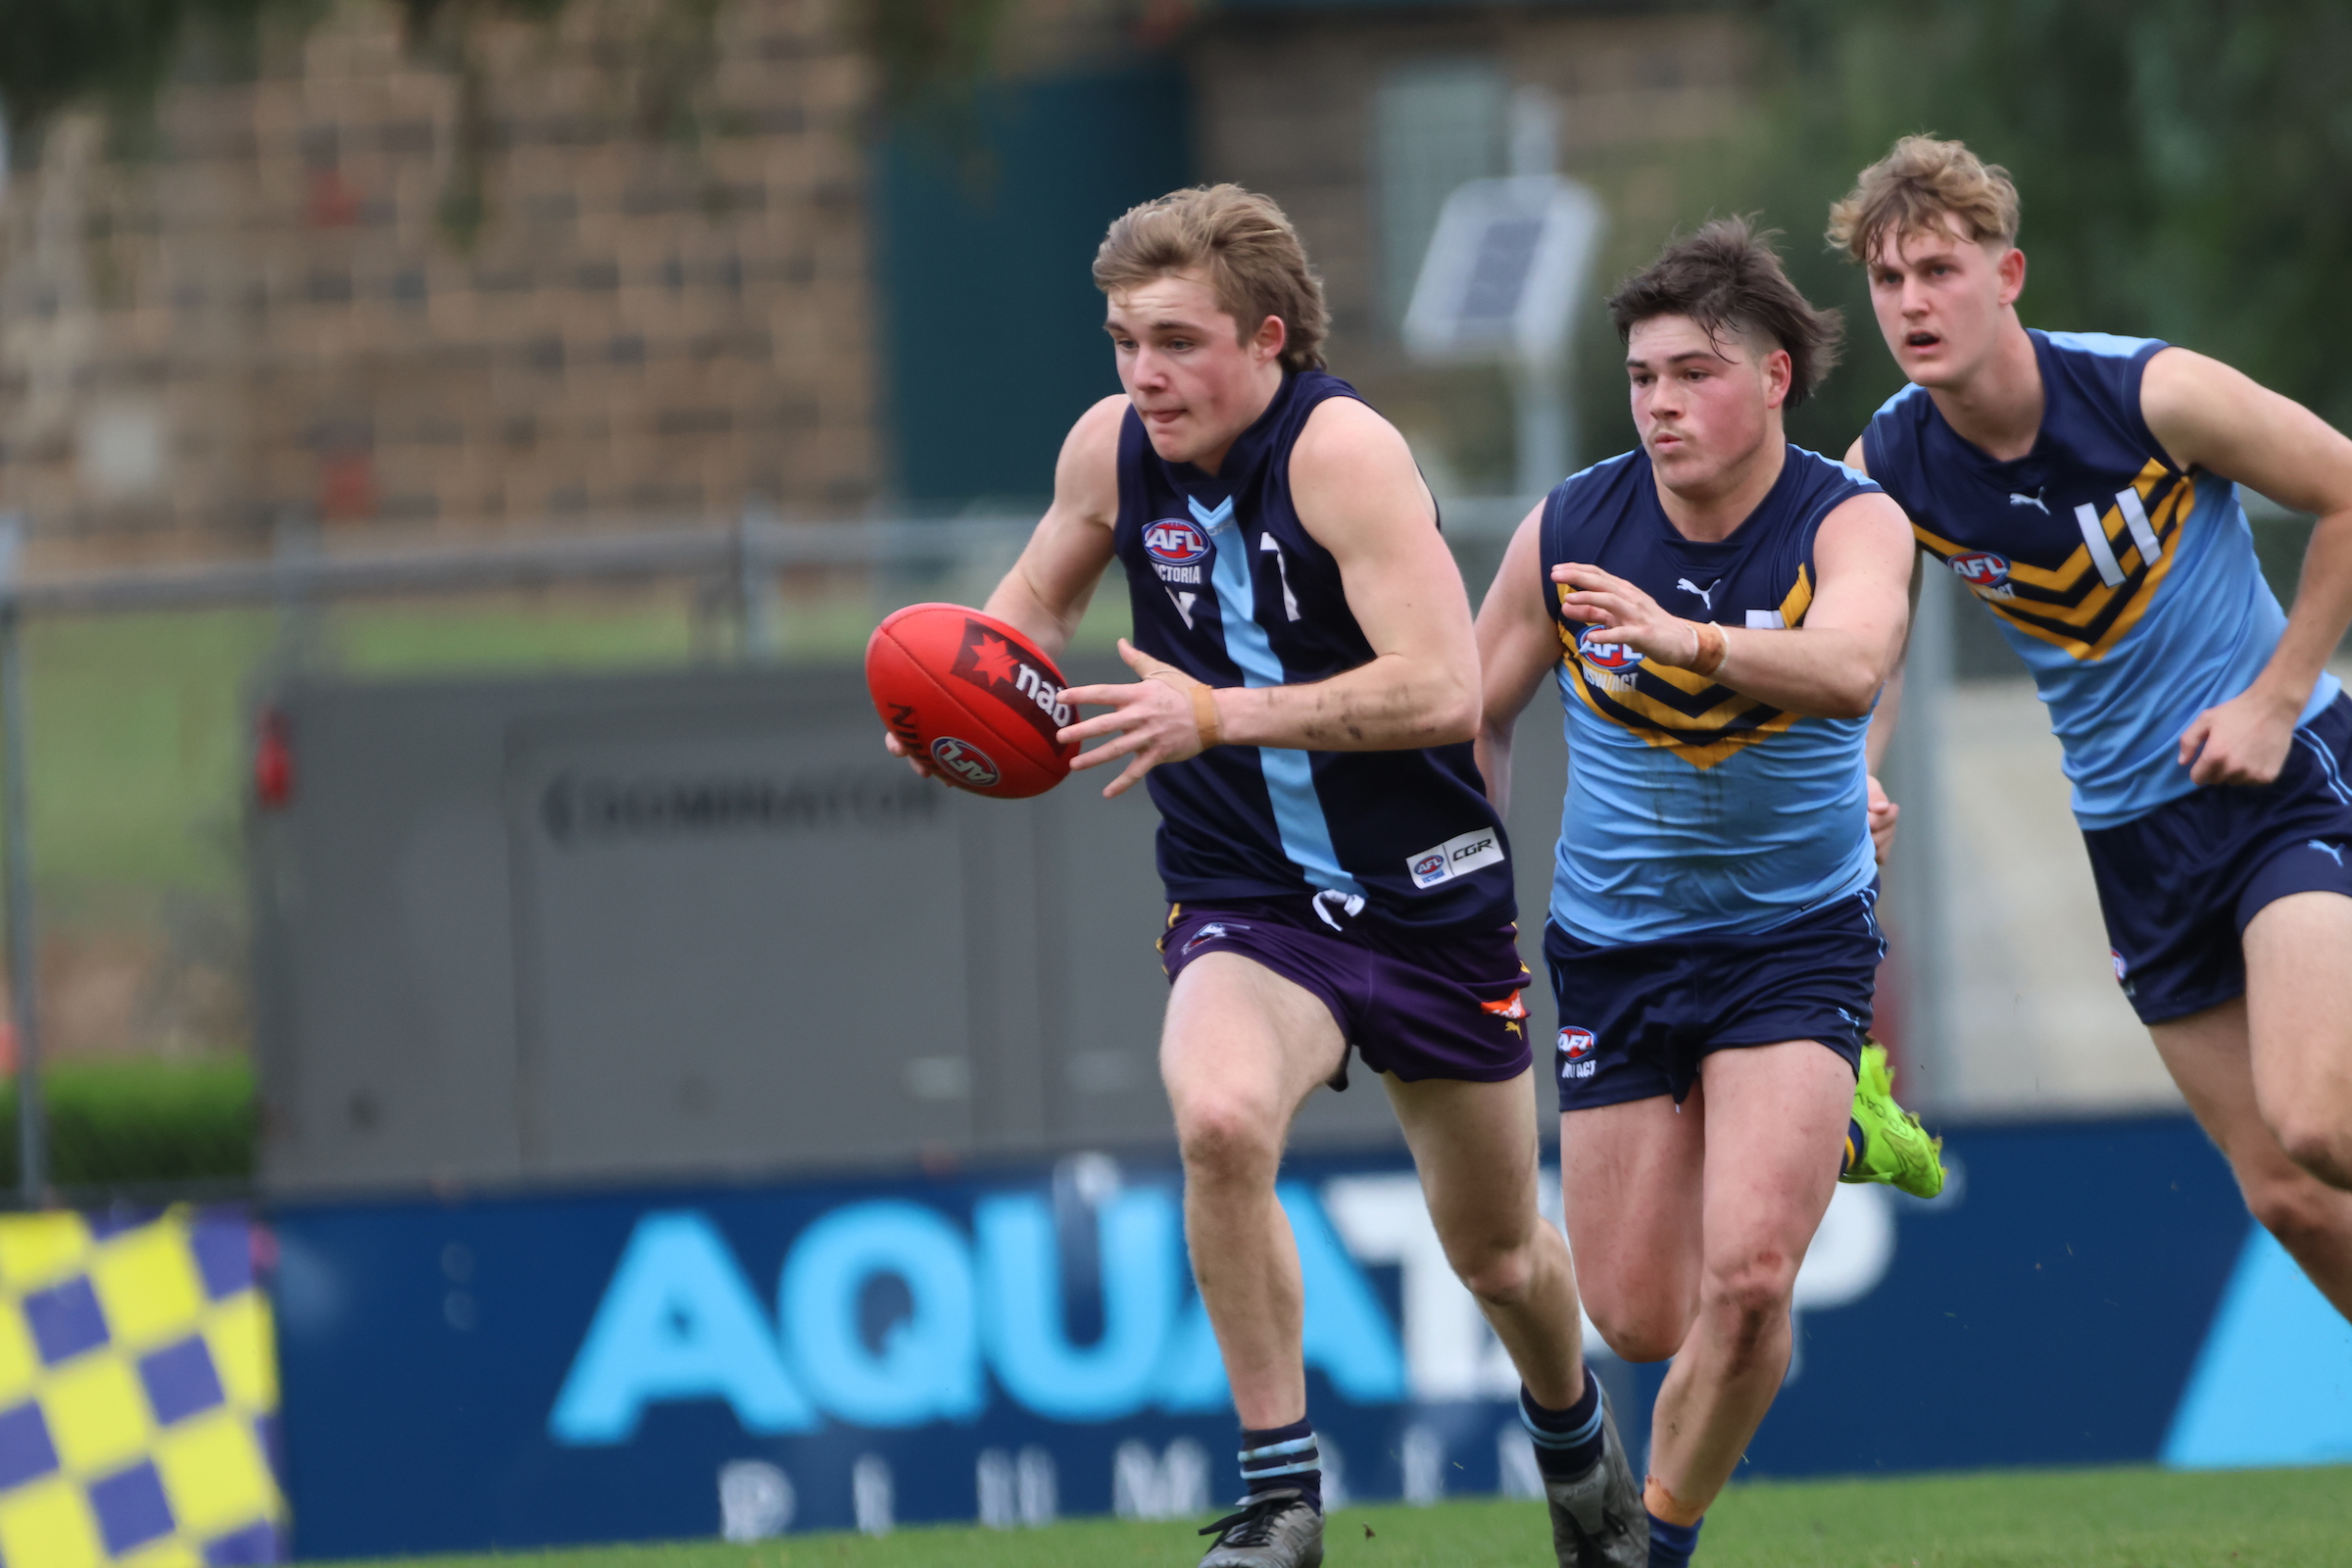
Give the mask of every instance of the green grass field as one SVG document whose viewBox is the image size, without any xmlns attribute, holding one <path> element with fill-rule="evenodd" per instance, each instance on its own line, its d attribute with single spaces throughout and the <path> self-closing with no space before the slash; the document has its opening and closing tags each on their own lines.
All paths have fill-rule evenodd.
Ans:
<svg viewBox="0 0 2352 1568">
<path fill-rule="evenodd" d="M 2189 1474 L 2132 1468 L 1740 1486 L 1720 1500 L 1709 1519 L 1696 1561 L 1703 1568 L 2335 1568 L 2352 1560 L 2352 1468 Z M 807 1536 L 753 1545 L 700 1543 L 459 1558 L 406 1559 L 410 1568 L 1086 1568 L 1128 1564 L 1190 1568 L 1200 1551 L 1184 1526 L 1089 1520 L 1035 1532 L 913 1528 L 877 1541 L 842 1535 Z M 1534 1503 L 1488 1500 L 1416 1508 L 1389 1506 L 1343 1509 L 1330 1520 L 1326 1560 L 1337 1568 L 1535 1568 L 1551 1562 L 1544 1511 Z"/>
</svg>

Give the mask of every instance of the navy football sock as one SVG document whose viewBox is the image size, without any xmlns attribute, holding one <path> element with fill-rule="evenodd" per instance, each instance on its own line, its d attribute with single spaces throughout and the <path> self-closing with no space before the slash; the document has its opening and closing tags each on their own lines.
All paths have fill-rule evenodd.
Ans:
<svg viewBox="0 0 2352 1568">
<path fill-rule="evenodd" d="M 1648 1568 L 1688 1568 L 1692 1558 L 1703 1519 L 1688 1525 L 1669 1524 L 1651 1513 L 1649 1520 L 1649 1547 Z"/>
<path fill-rule="evenodd" d="M 1301 1420 L 1285 1426 L 1271 1429 L 1243 1429 L 1239 1459 L 1250 1499 L 1275 1490 L 1296 1489 L 1319 1511 L 1321 1507 L 1319 1452 L 1309 1420 Z"/>
<path fill-rule="evenodd" d="M 1849 1119 L 1845 1145 L 1845 1160 L 1842 1168 L 1845 1173 L 1852 1173 L 1859 1169 L 1867 1155 L 1869 1142 L 1867 1132 L 1857 1121 Z"/>
<path fill-rule="evenodd" d="M 1539 1468 L 1547 1480 L 1567 1480 L 1586 1474 L 1600 1457 L 1603 1439 L 1602 1396 L 1596 1379 L 1588 1364 L 1584 1370 L 1583 1393 L 1574 1404 L 1562 1411 L 1541 1405 L 1523 1384 L 1519 1399 L 1522 1421 L 1533 1441 Z"/>
</svg>

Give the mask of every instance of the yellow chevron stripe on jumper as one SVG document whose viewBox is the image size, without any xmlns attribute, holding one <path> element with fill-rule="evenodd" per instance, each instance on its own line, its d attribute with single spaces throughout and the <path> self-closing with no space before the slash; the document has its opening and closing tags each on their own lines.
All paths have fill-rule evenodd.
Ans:
<svg viewBox="0 0 2352 1568">
<path fill-rule="evenodd" d="M 2146 558 L 2119 502 L 2106 508 L 2097 524 L 2123 580 L 2110 586 L 2103 578 L 2086 540 L 2054 570 L 2010 560 L 2007 570 L 2010 585 L 2056 595 L 2056 600 L 2024 599 L 1973 584 L 1970 591 L 1994 612 L 2022 633 L 2053 645 L 2079 661 L 2096 662 L 2138 622 L 2179 554 L 2173 543 L 2197 499 L 2194 478 L 2181 474 L 2151 507 L 2157 485 L 2171 476 L 2161 464 L 2151 459 L 2132 483 L 2158 548 L 2152 563 Z M 1915 522 L 1912 529 L 1919 542 L 1944 562 L 1975 553 Z"/>
<path fill-rule="evenodd" d="M 1645 660 L 1631 672 L 1596 671 L 1582 656 L 1577 633 L 1563 620 L 1557 632 L 1563 648 L 1562 661 L 1577 675 L 1571 687 L 1592 712 L 1704 771 L 1743 749 L 1788 729 L 1799 716 L 1756 701 L 1709 677 L 1685 668 Z M 1779 612 L 1785 628 L 1799 626 L 1814 596 L 1807 567 L 1800 565 L 1795 583 L 1784 598 Z M 1672 701 L 1675 696 L 1699 700 L 1706 705 L 1691 712 Z M 1571 589 L 1556 585 L 1563 602 Z"/>
</svg>

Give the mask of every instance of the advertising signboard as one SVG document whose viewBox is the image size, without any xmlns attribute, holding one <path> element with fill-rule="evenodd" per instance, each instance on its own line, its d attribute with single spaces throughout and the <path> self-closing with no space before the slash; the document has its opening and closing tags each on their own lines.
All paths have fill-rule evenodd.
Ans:
<svg viewBox="0 0 2352 1568">
<path fill-rule="evenodd" d="M 978 1520 L 1011 1527 L 1083 1512 L 1202 1520 L 1234 1488 L 1231 1402 L 1183 1250 L 1178 1175 L 1169 1158 L 1077 1154 L 1055 1161 L 835 1182 L 281 1206 L 272 1216 L 289 1489 L 298 1554 L 322 1557 Z M 2166 1459 L 2190 1465 L 2352 1459 L 2352 1333 L 2248 1223 L 2225 1166 L 2186 1118 L 1955 1131 L 1952 1188 L 1931 1204 L 1871 1188 L 1841 1188 L 1798 1283 L 1798 1357 L 1743 1476 Z M 1508 1363 L 1444 1262 L 1408 1163 L 1386 1151 L 1298 1157 L 1280 1189 L 1301 1254 L 1311 1407 L 1336 1496 L 1408 1498 L 1534 1489 Z M 1588 1340 L 1637 1450 L 1661 1368 L 1624 1366 Z M 1851 1390 L 1901 1391 L 1922 1419 L 1856 1425 Z"/>
</svg>

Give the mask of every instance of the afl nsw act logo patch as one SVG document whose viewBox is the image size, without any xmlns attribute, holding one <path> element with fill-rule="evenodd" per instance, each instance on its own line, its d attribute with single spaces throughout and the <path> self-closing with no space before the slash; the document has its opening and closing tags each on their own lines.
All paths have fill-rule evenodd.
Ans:
<svg viewBox="0 0 2352 1568">
<path fill-rule="evenodd" d="M 1578 653 L 1586 663 L 1598 670 L 1613 674 L 1627 674 L 1639 667 L 1645 660 L 1642 654 L 1627 645 L 1609 640 L 1614 629 L 1592 626 L 1587 628 L 1578 638 Z"/>
<path fill-rule="evenodd" d="M 1563 1079 L 1592 1077 L 1596 1064 L 1594 1057 L 1596 1038 L 1592 1030 L 1576 1026 L 1562 1026 L 1557 1036 L 1557 1054 L 1559 1061 L 1559 1076 Z"/>
<path fill-rule="evenodd" d="M 1983 596 L 2001 598 L 2013 597 L 2014 590 L 2009 586 L 2010 564 L 2003 556 L 1989 552 L 1970 552 L 1950 558 L 1948 564 L 1953 572 L 1974 591 Z"/>
</svg>

